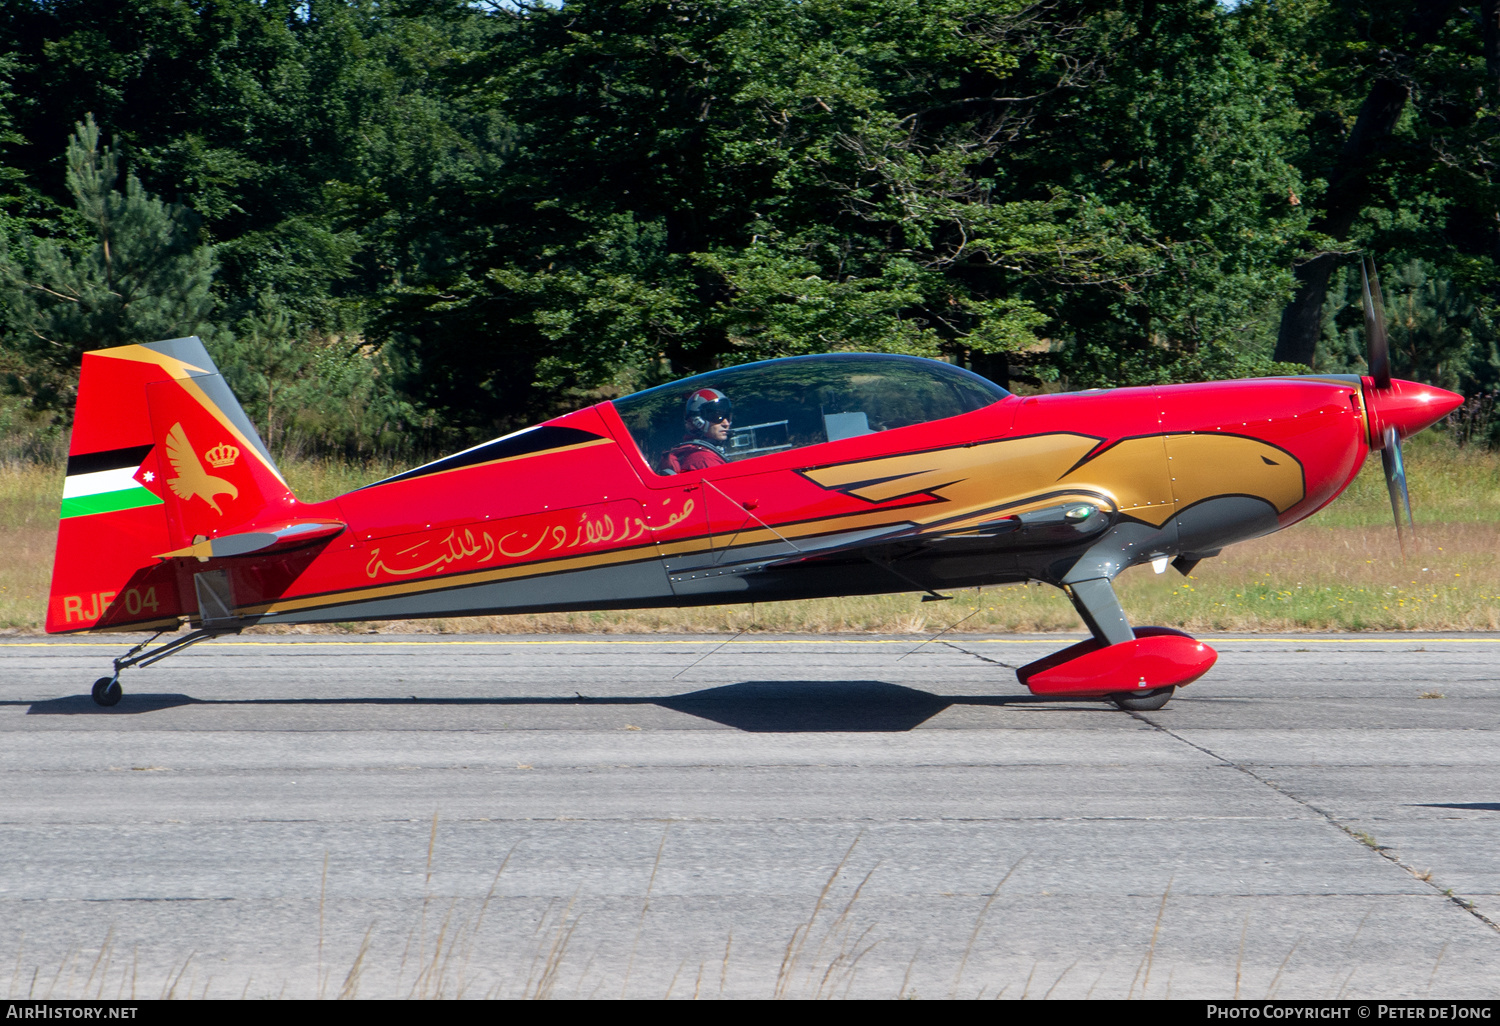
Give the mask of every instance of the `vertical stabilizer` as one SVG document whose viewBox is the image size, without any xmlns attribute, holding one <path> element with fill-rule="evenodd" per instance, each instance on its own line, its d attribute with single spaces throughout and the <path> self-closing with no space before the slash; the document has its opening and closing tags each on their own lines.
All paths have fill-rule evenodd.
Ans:
<svg viewBox="0 0 1500 1026">
<path fill-rule="evenodd" d="M 216 369 L 199 339 L 195 337 L 95 351 L 84 355 L 64 490 L 46 625 L 50 633 L 114 627 L 171 626 L 199 605 L 190 584 L 179 578 L 179 567 L 158 556 L 198 540 L 234 532 L 265 518 L 292 514 L 297 504 L 256 431 Z"/>
</svg>

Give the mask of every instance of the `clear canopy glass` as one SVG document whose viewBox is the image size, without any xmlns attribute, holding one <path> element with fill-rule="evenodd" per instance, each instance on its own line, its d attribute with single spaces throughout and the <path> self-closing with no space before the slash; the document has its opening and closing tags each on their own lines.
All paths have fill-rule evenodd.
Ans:
<svg viewBox="0 0 1500 1026">
<path fill-rule="evenodd" d="M 666 454 L 687 439 L 707 440 L 729 461 L 933 421 L 979 410 L 1010 395 L 1005 389 L 969 371 L 939 361 L 887 354 L 830 354 L 759 362 L 707 373 L 623 397 L 613 404 L 651 467 L 658 473 L 673 473 Z M 728 439 L 707 438 L 684 420 L 687 399 L 701 389 L 717 389 L 734 404 Z"/>
</svg>

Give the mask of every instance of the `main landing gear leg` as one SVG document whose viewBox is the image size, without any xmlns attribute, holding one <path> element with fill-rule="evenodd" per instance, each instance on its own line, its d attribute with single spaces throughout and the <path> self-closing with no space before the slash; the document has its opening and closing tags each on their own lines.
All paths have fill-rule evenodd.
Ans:
<svg viewBox="0 0 1500 1026">
<path fill-rule="evenodd" d="M 1135 635 L 1113 589 L 1111 582 L 1103 577 L 1071 584 L 1067 590 L 1076 610 L 1089 628 L 1095 639 L 1106 645 L 1118 644 L 1134 640 Z"/>
<path fill-rule="evenodd" d="M 1135 641 L 1136 633 L 1131 627 L 1109 579 L 1099 578 L 1076 583 L 1069 588 L 1070 597 L 1077 611 L 1101 646 L 1113 645 Z M 1107 696 L 1122 711 L 1155 711 L 1164 707 L 1175 692 L 1175 686 L 1168 685 L 1139 692 L 1117 692 Z"/>
<path fill-rule="evenodd" d="M 110 707 L 119 703 L 123 694 L 119 681 L 119 674 L 123 669 L 133 666 L 147 666 L 199 642 L 227 633 L 239 633 L 238 628 L 203 628 L 174 639 L 154 649 L 146 650 L 164 632 L 160 631 L 113 661 L 114 671 L 112 676 L 99 678 L 93 685 L 92 698 L 99 706 Z"/>
<path fill-rule="evenodd" d="M 1218 656 L 1212 649 L 1180 631 L 1162 627 L 1131 628 L 1108 579 L 1100 577 L 1068 584 L 1065 590 L 1094 637 L 1018 669 L 1017 676 L 1034 694 L 1108 699 L 1124 711 L 1154 711 L 1166 705 L 1178 687 L 1194 681 L 1211 667 Z"/>
</svg>

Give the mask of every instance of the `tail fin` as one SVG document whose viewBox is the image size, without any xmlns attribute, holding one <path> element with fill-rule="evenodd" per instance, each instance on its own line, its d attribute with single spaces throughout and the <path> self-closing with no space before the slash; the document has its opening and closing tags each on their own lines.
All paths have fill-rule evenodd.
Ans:
<svg viewBox="0 0 1500 1026">
<path fill-rule="evenodd" d="M 46 622 L 48 633 L 91 629 L 169 627 L 198 608 L 194 590 L 177 560 L 158 558 L 170 552 L 259 523 L 296 515 L 298 505 L 255 429 L 217 371 L 198 337 L 94 351 L 84 354 Z"/>
</svg>

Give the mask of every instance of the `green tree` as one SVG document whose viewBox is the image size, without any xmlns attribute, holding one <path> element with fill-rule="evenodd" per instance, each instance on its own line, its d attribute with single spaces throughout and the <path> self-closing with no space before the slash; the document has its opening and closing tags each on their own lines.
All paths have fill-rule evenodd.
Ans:
<svg viewBox="0 0 1500 1026">
<path fill-rule="evenodd" d="M 1270 373 L 1280 311 L 1315 261 L 1358 247 L 1383 253 L 1393 267 L 1418 259 L 1490 322 L 1500 312 L 1495 83 L 1500 75 L 1500 0 L 1462 9 L 1397 0 L 1250 0 L 1231 6 L 1209 0 L 864 0 L 571 0 L 566 5 L 348 0 L 121 0 L 0 0 L 0 228 L 10 236 L 1 371 L 45 408 L 64 403 L 73 343 L 51 346 L 15 324 L 63 302 L 15 283 L 44 284 L 42 262 L 83 261 L 99 237 L 55 163 L 68 126 L 93 110 L 142 190 L 191 208 L 214 259 L 214 351 L 269 434 L 296 444 L 364 452 L 377 436 L 421 448 L 523 424 L 562 408 L 694 370 L 787 353 L 869 348 L 942 356 L 1017 385 L 1077 387 Z M 1346 345 L 1348 275 L 1335 267 L 1318 313 L 1318 367 L 1360 363 Z M 1461 381 L 1493 381 L 1488 345 L 1476 333 L 1474 348 L 1436 361 Z"/>
<path fill-rule="evenodd" d="M 407 254 L 380 247 L 399 226 L 408 195 L 425 189 L 432 175 L 465 173 L 465 155 L 485 126 L 456 123 L 447 101 L 464 83 L 451 82 L 447 74 L 504 23 L 458 0 L 376 3 L 353 0 L 218 0 L 210 4 L 185 4 L 175 0 L 127 0 L 103 5 L 84 0 L 0 0 L 0 52 L 11 62 L 16 102 L 4 111 L 23 141 L 0 145 L 0 161 L 15 167 L 44 195 L 71 207 L 71 199 L 51 168 L 69 125 L 91 110 L 147 190 L 192 207 L 221 264 L 214 286 L 227 324 L 254 313 L 260 294 L 274 292 L 302 334 L 359 334 L 372 296 L 389 281 Z"/>
<path fill-rule="evenodd" d="M 99 130 L 91 116 L 77 126 L 66 152 L 68 187 L 75 201 L 82 238 L 77 242 L 52 239 L 27 240 L 19 256 L 5 254 L 5 240 L 0 238 L 0 302 L 3 306 L 5 343 L 22 357 L 25 366 L 9 375 L 9 386 L 27 397 L 33 407 L 65 414 L 71 411 L 76 371 L 84 350 L 210 332 L 214 301 L 210 292 L 215 266 L 213 249 L 197 242 L 197 219 L 188 209 L 148 194 L 134 175 L 127 175 L 123 192 L 115 188 L 120 173 L 116 148 L 99 150 Z"/>
<path fill-rule="evenodd" d="M 423 442 L 406 436 L 402 429 L 421 422 L 420 414 L 391 391 L 389 365 L 382 355 L 357 337 L 311 334 L 299 329 L 294 312 L 273 293 L 262 293 L 253 310 L 234 323 L 233 330 L 220 332 L 212 346 L 216 363 L 265 441 L 275 450 L 306 455 L 336 453 L 348 458 L 367 458 L 377 452 L 409 454 Z"/>
<path fill-rule="evenodd" d="M 1380 270 L 1392 367 L 1395 376 L 1433 383 L 1446 388 L 1471 393 L 1493 387 L 1492 371 L 1487 375 L 1498 339 L 1492 318 L 1463 293 L 1443 269 L 1425 260 L 1409 259 L 1397 265 L 1387 265 Z M 1329 286 L 1323 337 L 1318 360 L 1321 369 L 1368 374 L 1366 362 L 1367 342 L 1363 322 L 1362 281 L 1358 272 L 1346 267 L 1335 272 Z"/>
<path fill-rule="evenodd" d="M 13 112 L 16 104 L 16 96 L 12 80 L 16 65 L 15 60 L 8 56 L 0 56 L 0 153 L 25 141 L 15 129 Z M 20 169 L 0 163 L 0 230 L 22 228 L 17 209 L 25 190 L 25 173 Z"/>
<path fill-rule="evenodd" d="M 1494 344 L 1494 335 L 1486 317 L 1451 281 L 1430 264 L 1414 258 L 1388 270 L 1384 278 L 1388 332 L 1393 368 L 1399 374 L 1452 389 L 1463 387 L 1475 358 L 1485 343 Z"/>
<path fill-rule="evenodd" d="M 1313 233 L 1295 261 L 1296 291 L 1281 316 L 1276 353 L 1279 358 L 1315 366 L 1328 305 L 1339 306 L 1351 253 L 1361 250 L 1402 268 L 1419 259 L 1482 307 L 1494 310 L 1495 259 L 1500 255 L 1500 183 L 1494 178 L 1497 139 L 1493 126 L 1500 99 L 1500 45 L 1494 0 L 1469 8 L 1447 0 L 1425 3 L 1391 0 L 1336 4 L 1320 0 L 1280 4 L 1257 2 L 1243 6 L 1265 28 L 1267 48 L 1286 55 L 1284 81 L 1294 91 L 1309 126 L 1293 159 L 1311 184 L 1304 198 L 1313 215 Z M 1442 362 L 1442 358 L 1411 363 L 1413 374 Z"/>
<path fill-rule="evenodd" d="M 487 113 L 481 176 L 438 182 L 400 221 L 442 238 L 441 245 L 378 244 L 405 258 L 376 330 L 409 370 L 405 385 L 452 420 L 484 431 L 529 419 L 599 388 L 627 388 L 662 374 L 791 353 L 860 348 L 942 355 L 1008 380 L 1018 366 L 1083 385 L 1216 376 L 1271 368 L 1266 323 L 1288 290 L 1287 263 L 1306 230 L 1282 136 L 1297 129 L 1296 113 L 1271 64 L 1254 56 L 1217 3 L 1029 6 L 1013 0 L 878 1 L 854 6 L 829 0 L 632 0 L 620 4 L 578 0 L 562 9 L 534 6 L 493 16 L 510 23 L 450 77 L 474 85 L 451 103 L 477 125 Z"/>
<path fill-rule="evenodd" d="M 1303 178 L 1291 162 L 1302 121 L 1281 67 L 1286 54 L 1257 52 L 1254 23 L 1244 10 L 1201 2 L 1090 5 L 1090 17 L 1078 27 L 1096 68 L 1087 86 L 1049 96 L 1033 122 L 1034 142 L 1016 155 L 1011 178 L 1031 190 L 1058 189 L 1102 237 L 1134 244 L 1136 273 L 1095 279 L 1044 279 L 1027 284 L 1043 291 L 1042 307 L 1052 316 L 1054 351 L 1042 359 L 1071 387 L 1230 377 L 1272 372 L 1273 319 L 1289 288 L 1289 262 L 1307 234 Z"/>
</svg>

